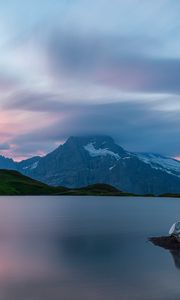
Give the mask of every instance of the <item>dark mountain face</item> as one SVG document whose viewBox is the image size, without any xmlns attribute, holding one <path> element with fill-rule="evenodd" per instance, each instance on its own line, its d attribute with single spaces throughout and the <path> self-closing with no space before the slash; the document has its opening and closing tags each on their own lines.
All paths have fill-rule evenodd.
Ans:
<svg viewBox="0 0 180 300">
<path fill-rule="evenodd" d="M 97 183 L 104 183 L 112 185 L 122 190 L 133 193 L 140 194 L 149 194 L 151 193 L 158 194 L 166 192 L 180 192 L 180 163 L 169 158 L 168 163 L 171 162 L 176 169 L 176 176 L 174 175 L 173 171 L 167 163 L 166 158 L 158 158 L 157 163 L 155 163 L 155 156 L 153 161 L 145 157 L 145 154 L 141 155 L 130 153 L 125 150 L 114 142 L 112 138 L 104 136 L 98 136 L 96 137 L 72 137 L 68 139 L 66 143 L 40 160 L 35 168 L 29 171 L 29 175 L 36 179 L 55 186 L 80 187 Z"/>
<path fill-rule="evenodd" d="M 79 187 L 99 182 L 103 182 L 104 178 L 104 174 L 108 172 L 109 168 L 118 161 L 119 157 L 123 157 L 127 154 L 123 149 L 115 144 L 111 138 L 107 137 L 100 137 L 78 138 L 70 137 L 64 145 L 61 146 L 53 152 L 48 155 L 39 162 L 38 167 L 34 170 L 33 175 L 40 179 L 45 181 L 54 185 L 62 185 L 70 187 Z"/>
<path fill-rule="evenodd" d="M 88 137 L 70 137 L 66 142 L 51 153 L 42 158 L 36 157 L 17 163 L 0 156 L 0 168 L 11 169 L 18 170 L 24 174 L 48 184 L 56 186 L 64 186 L 74 188 L 100 183 L 109 184 L 121 190 L 136 194 L 151 194 L 174 193 L 180 193 L 180 162 L 176 160 L 155 154 L 141 153 L 142 154 L 128 152 L 114 142 L 112 138 L 105 136 L 92 136 Z"/>
<path fill-rule="evenodd" d="M 16 169 L 16 164 L 12 159 L 6 158 L 5 157 L 0 155 L 0 169 Z"/>
<path fill-rule="evenodd" d="M 36 156 L 31 158 L 30 159 L 24 160 L 18 163 L 17 164 L 17 170 L 18 170 L 24 174 L 29 175 L 27 174 L 31 174 L 32 170 L 36 168 L 41 158 L 42 157 Z"/>
<path fill-rule="evenodd" d="M 23 174 L 27 174 L 31 172 L 34 168 L 36 168 L 38 163 L 41 158 L 41 157 L 38 156 L 30 158 L 31 159 L 24 160 L 20 162 L 16 162 L 11 159 L 0 156 L 0 169 L 15 170 L 17 170 L 23 173 Z"/>
</svg>

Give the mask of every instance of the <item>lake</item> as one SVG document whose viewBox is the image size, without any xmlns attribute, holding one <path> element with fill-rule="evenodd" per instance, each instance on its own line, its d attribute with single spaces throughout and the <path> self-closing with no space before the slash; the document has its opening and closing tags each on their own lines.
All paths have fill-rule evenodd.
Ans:
<svg viewBox="0 0 180 300">
<path fill-rule="evenodd" d="M 147 241 L 148 237 L 162 235 L 166 235 L 173 222 L 180 219 L 180 199 L 115 197 L 61 197 L 0 197 L 0 300 L 116 300 L 180 300 L 180 253 L 174 253 L 155 246 Z"/>
</svg>

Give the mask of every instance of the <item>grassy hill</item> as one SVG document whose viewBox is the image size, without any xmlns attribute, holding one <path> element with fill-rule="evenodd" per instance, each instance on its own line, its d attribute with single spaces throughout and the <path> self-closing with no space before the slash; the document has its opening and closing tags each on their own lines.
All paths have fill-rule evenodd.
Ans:
<svg viewBox="0 0 180 300">
<path fill-rule="evenodd" d="M 67 191 L 64 192 L 64 194 L 75 195 L 97 195 L 101 196 L 102 195 L 110 196 L 128 196 L 132 194 L 122 192 L 114 187 L 110 185 L 106 184 L 101 184 L 102 183 L 98 184 L 91 185 L 84 187 L 75 189 L 71 189 Z"/>
<path fill-rule="evenodd" d="M 173 198 L 180 198 L 180 194 L 176 194 L 167 193 L 159 195 L 159 197 Z"/>
<path fill-rule="evenodd" d="M 61 187 L 57 187 L 59 188 L 49 186 L 40 182 L 23 175 L 20 173 L 16 171 L 4 170 L 0 170 L 0 195 L 49 195 L 58 193 L 63 192 L 64 192 L 68 189 Z"/>
<path fill-rule="evenodd" d="M 63 187 L 55 187 L 49 186 L 40 182 L 23 175 L 17 171 L 7 170 L 0 170 L 0 195 L 102 195 L 125 196 L 131 194 L 124 193 L 113 187 L 109 185 L 105 184 L 96 184 L 76 189 L 70 189 Z"/>
</svg>

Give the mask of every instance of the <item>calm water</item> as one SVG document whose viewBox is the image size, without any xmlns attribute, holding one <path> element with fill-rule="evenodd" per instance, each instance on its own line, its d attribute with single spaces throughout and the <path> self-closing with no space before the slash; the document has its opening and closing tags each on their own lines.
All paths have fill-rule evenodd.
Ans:
<svg viewBox="0 0 180 300">
<path fill-rule="evenodd" d="M 147 237 L 166 234 L 172 223 L 180 219 L 180 200 L 176 199 L 91 197 L 0 197 L 0 300 L 7 300 L 121 300 L 161 300 L 180 300 L 180 294 L 180 253 L 171 253 L 147 242 Z"/>
</svg>

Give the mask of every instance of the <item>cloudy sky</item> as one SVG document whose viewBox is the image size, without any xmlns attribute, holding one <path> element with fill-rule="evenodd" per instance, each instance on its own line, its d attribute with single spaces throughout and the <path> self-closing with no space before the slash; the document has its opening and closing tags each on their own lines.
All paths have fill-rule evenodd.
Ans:
<svg viewBox="0 0 180 300">
<path fill-rule="evenodd" d="M 65 140 L 69 135 L 105 134 L 110 135 L 120 144 L 128 150 L 137 151 L 157 152 L 175 157 L 180 155 L 180 20 L 179 16 L 180 6 L 180 0 L 37 0 L 26 1 L 21 0 L 0 1 L 0 154 L 18 159 L 38 154 L 42 155 L 50 151 Z"/>
</svg>

